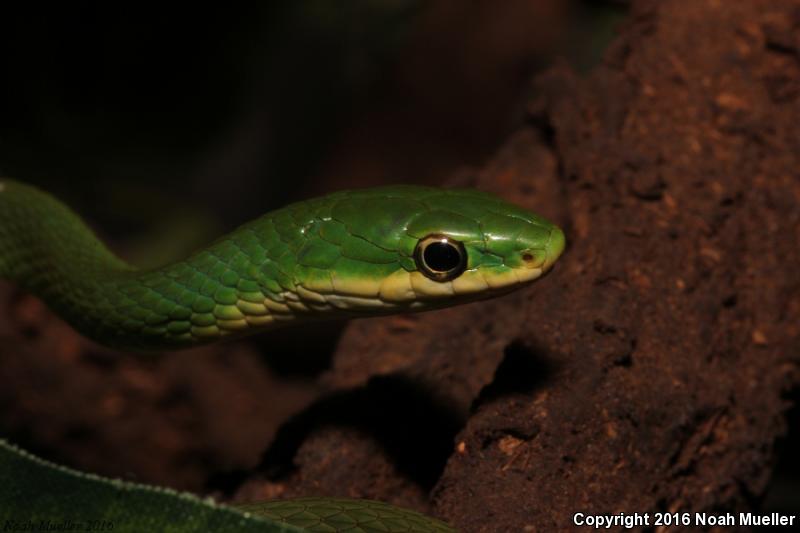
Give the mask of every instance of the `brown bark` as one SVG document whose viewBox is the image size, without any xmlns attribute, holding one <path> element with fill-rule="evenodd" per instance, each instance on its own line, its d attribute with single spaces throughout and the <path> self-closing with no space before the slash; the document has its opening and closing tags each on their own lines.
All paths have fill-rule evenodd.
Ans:
<svg viewBox="0 0 800 533">
<path fill-rule="evenodd" d="M 750 508 L 769 480 L 773 443 L 785 430 L 786 391 L 798 384 L 800 353 L 800 251 L 800 2 L 763 0 L 635 1 L 632 16 L 600 66 L 584 79 L 560 67 L 539 78 L 529 124 L 517 133 L 484 171 L 458 180 L 491 190 L 551 217 L 565 227 L 571 245 L 553 273 L 527 290 L 496 300 L 429 314 L 354 322 L 345 333 L 326 382 L 341 392 L 321 401 L 284 428 L 265 460 L 264 469 L 293 466 L 267 483 L 253 479 L 240 490 L 241 499 L 267 493 L 318 494 L 369 497 L 427 509 L 467 531 L 570 531 L 572 513 L 737 510 Z"/>
</svg>

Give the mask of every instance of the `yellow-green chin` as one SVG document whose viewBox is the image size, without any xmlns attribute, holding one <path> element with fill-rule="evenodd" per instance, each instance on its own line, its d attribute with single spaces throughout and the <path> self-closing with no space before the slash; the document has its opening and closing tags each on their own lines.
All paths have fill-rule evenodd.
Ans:
<svg viewBox="0 0 800 533">
<path fill-rule="evenodd" d="M 463 301 L 472 298 L 477 299 L 490 296 L 532 281 L 541 276 L 543 269 L 539 267 L 529 267 L 511 268 L 502 266 L 478 268 L 465 271 L 455 279 L 443 282 L 432 280 L 419 271 L 410 272 L 400 269 L 382 279 L 376 280 L 356 280 L 352 283 L 345 283 L 341 279 L 336 293 L 322 295 L 327 303 L 338 308 L 356 310 L 360 308 L 400 307 L 405 306 L 411 308 L 436 307 L 437 302 L 444 304 L 453 300 Z"/>
</svg>

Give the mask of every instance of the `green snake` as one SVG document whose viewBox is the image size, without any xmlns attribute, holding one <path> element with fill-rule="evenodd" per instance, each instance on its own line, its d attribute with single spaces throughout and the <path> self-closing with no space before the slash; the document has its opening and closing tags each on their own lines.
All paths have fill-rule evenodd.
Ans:
<svg viewBox="0 0 800 533">
<path fill-rule="evenodd" d="M 79 217 L 59 201 L 39 189 L 8 179 L 0 179 L 0 278 L 9 280 L 36 295 L 82 334 L 105 345 L 135 351 L 180 349 L 299 322 L 338 317 L 360 317 L 428 310 L 491 297 L 522 287 L 547 272 L 565 248 L 564 232 L 546 219 L 490 194 L 473 190 L 399 186 L 337 192 L 283 207 L 246 224 L 182 260 L 154 269 L 135 269 L 109 251 Z M 272 502 L 248 508 L 266 516 L 321 531 L 425 531 L 450 531 L 444 523 L 377 502 L 323 498 Z"/>
</svg>

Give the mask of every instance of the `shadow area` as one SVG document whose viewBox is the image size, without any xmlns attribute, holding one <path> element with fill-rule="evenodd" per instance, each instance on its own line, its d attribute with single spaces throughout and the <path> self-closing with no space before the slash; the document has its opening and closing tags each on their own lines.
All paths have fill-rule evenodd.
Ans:
<svg viewBox="0 0 800 533">
<path fill-rule="evenodd" d="M 416 377 L 395 374 L 374 377 L 362 388 L 333 393 L 322 398 L 283 425 L 257 467 L 252 470 L 223 473 L 210 477 L 208 489 L 230 496 L 248 479 L 256 476 L 274 480 L 284 479 L 295 471 L 294 458 L 297 451 L 310 435 L 321 428 L 334 427 L 351 428 L 370 436 L 385 450 L 400 474 L 426 491 L 431 490 L 441 475 L 453 448 L 454 439 L 465 423 L 467 413 L 436 391 L 434 387 Z"/>
<path fill-rule="evenodd" d="M 542 349 L 522 340 L 515 340 L 506 347 L 503 361 L 498 365 L 493 381 L 483 388 L 468 411 L 436 390 L 435 385 L 419 377 L 400 374 L 373 377 L 364 387 L 332 393 L 319 399 L 305 410 L 288 421 L 280 428 L 272 444 L 265 452 L 259 465 L 252 470 L 218 473 L 209 479 L 208 490 L 221 492 L 230 498 L 247 480 L 261 478 L 277 481 L 288 478 L 297 469 L 294 459 L 298 450 L 313 433 L 321 429 L 333 427 L 354 429 L 374 439 L 386 453 L 401 475 L 426 491 L 430 491 L 439 479 L 453 450 L 455 439 L 466 423 L 470 412 L 475 412 L 483 405 L 511 395 L 530 394 L 544 385 L 553 375 L 556 365 Z"/>
<path fill-rule="evenodd" d="M 262 363 L 278 376 L 285 377 L 315 378 L 330 368 L 333 355 L 348 322 L 344 320 L 329 320 L 289 326 L 272 330 L 269 334 L 253 336 L 247 340 L 257 348 Z"/>
<path fill-rule="evenodd" d="M 496 369 L 493 380 L 483 388 L 473 403 L 471 411 L 476 412 L 480 407 L 507 396 L 532 393 L 545 385 L 552 377 L 557 370 L 556 364 L 552 358 L 547 356 L 547 351 L 533 343 L 517 338 L 506 346 L 503 359 Z"/>
<path fill-rule="evenodd" d="M 765 514 L 778 513 L 785 515 L 796 514 L 800 506 L 800 456 L 796 453 L 800 446 L 800 387 L 795 387 L 784 396 L 792 406 L 786 414 L 787 434 L 776 443 L 776 462 L 771 481 L 762 501 L 758 507 L 760 512 Z M 785 526 L 779 526 L 775 525 L 761 529 L 769 532 L 786 530 Z"/>
</svg>

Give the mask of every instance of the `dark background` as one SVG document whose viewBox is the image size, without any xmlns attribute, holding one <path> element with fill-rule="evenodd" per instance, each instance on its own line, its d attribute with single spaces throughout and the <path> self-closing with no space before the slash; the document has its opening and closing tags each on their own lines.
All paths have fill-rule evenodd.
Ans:
<svg viewBox="0 0 800 533">
<path fill-rule="evenodd" d="M 151 11 L 137 5 L 65 5 L 3 13 L 0 40 L 0 173 L 42 186 L 75 207 L 122 255 L 142 265 L 156 264 L 185 253 L 229 229 L 284 203 L 337 189 L 399 182 L 437 184 L 465 166 L 480 166 L 525 117 L 525 104 L 533 97 L 530 77 L 555 61 L 567 61 L 582 72 L 599 61 L 616 24 L 625 16 L 624 2 L 508 0 L 500 10 L 494 1 L 359 0 L 341 3 L 307 0 L 263 3 L 235 9 L 194 5 L 191 10 L 165 5 Z M 765 508 L 797 511 L 800 471 L 795 451 L 800 445 L 800 410 L 790 412 L 790 435 L 778 445 L 782 451 Z M 280 352 L 299 342 L 295 331 L 269 338 L 269 344 L 283 344 L 267 361 L 280 374 L 304 374 L 304 370 L 281 362 Z M 15 429 L 18 443 L 47 451 L 48 447 Z M 336 343 L 337 328 L 320 330 L 319 343 Z M 323 359 L 310 365 L 318 370 L 327 364 Z"/>
<path fill-rule="evenodd" d="M 4 14 L 0 66 L 5 81 L 0 88 L 0 171 L 43 186 L 76 207 L 137 259 L 156 262 L 288 201 L 346 186 L 439 182 L 458 166 L 480 164 L 520 121 L 531 75 L 561 51 L 583 66 L 596 60 L 621 8 L 602 3 L 513 0 L 497 10 L 495 3 L 409 0 L 347 2 L 339 5 L 307 0 L 300 2 L 273 2 L 236 9 L 161 7 L 157 10 L 117 5 L 63 6 Z"/>
</svg>

